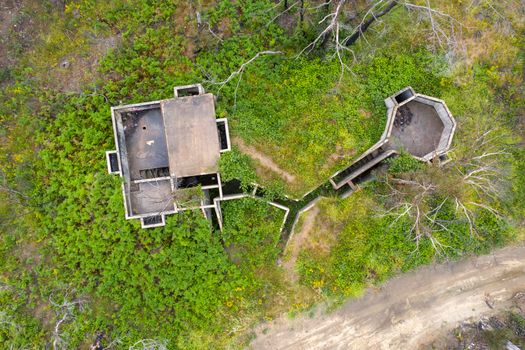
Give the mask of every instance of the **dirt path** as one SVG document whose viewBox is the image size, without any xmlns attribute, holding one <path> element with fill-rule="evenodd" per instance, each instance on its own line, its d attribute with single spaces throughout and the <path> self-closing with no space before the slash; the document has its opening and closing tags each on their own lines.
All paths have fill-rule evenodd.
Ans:
<svg viewBox="0 0 525 350">
<path fill-rule="evenodd" d="M 286 253 L 289 254 L 286 261 L 284 261 L 282 265 L 286 272 L 289 279 L 295 283 L 298 279 L 298 275 L 295 269 L 296 262 L 301 249 L 303 243 L 308 237 L 309 232 L 311 231 L 315 223 L 315 219 L 319 213 L 319 208 L 315 206 L 305 213 L 305 217 L 302 224 L 300 231 L 293 235 L 291 239 L 288 244 L 290 251 Z"/>
<path fill-rule="evenodd" d="M 16 31 L 17 29 L 15 25 L 16 19 L 20 14 L 21 9 L 22 5 L 18 4 L 13 1 L 0 0 L 0 68 L 6 68 L 10 66 L 13 62 L 13 58 L 9 57 L 8 52 L 10 33 L 12 31 Z"/>
<path fill-rule="evenodd" d="M 234 138 L 233 143 L 239 147 L 242 152 L 248 154 L 252 158 L 256 160 L 264 167 L 274 172 L 283 178 L 286 182 L 292 183 L 296 181 L 296 177 L 282 169 L 268 156 L 260 152 L 255 148 L 246 144 L 242 139 L 238 138 Z"/>
<path fill-rule="evenodd" d="M 428 344 L 439 334 L 455 327 L 458 322 L 473 317 L 492 314 L 511 305 L 513 297 L 516 293 L 525 291 L 525 245 L 496 250 L 492 255 L 470 258 L 463 261 L 423 267 L 389 281 L 377 290 L 369 290 L 364 297 L 347 303 L 339 310 L 331 314 L 318 314 L 310 318 L 302 317 L 296 319 L 282 318 L 268 325 L 261 325 L 257 332 L 257 336 L 251 345 L 251 349 L 369 349 L 413 349 L 424 344 Z"/>
</svg>

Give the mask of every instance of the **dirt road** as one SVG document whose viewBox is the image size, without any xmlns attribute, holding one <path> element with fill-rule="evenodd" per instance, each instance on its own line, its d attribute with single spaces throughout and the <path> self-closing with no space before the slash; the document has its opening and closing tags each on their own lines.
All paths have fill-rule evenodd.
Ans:
<svg viewBox="0 0 525 350">
<path fill-rule="evenodd" d="M 369 290 L 364 297 L 347 302 L 342 308 L 331 314 L 318 314 L 312 317 L 305 316 L 295 319 L 283 318 L 259 327 L 256 338 L 251 345 L 251 349 L 370 349 L 414 349 L 424 344 L 428 344 L 438 335 L 455 327 L 457 323 L 472 317 L 492 314 L 511 305 L 514 296 L 519 292 L 525 292 L 525 245 L 496 250 L 492 255 L 470 258 L 462 261 L 424 267 L 391 280 L 376 290 Z"/>
</svg>

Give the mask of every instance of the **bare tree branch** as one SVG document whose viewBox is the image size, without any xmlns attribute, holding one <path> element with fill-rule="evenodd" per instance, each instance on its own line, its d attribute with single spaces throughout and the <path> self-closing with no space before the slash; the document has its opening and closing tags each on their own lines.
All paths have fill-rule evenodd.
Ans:
<svg viewBox="0 0 525 350">
<path fill-rule="evenodd" d="M 408 233 L 415 241 L 417 252 L 421 239 L 427 239 L 438 256 L 446 257 L 447 250 L 452 248 L 445 245 L 441 240 L 439 232 L 454 235 L 458 234 L 456 226 L 451 224 L 460 223 L 465 224 L 471 237 L 476 237 L 480 235 L 476 222 L 479 218 L 480 212 L 485 210 L 496 217 L 501 217 L 496 204 L 505 193 L 506 189 L 503 185 L 505 177 L 505 156 L 511 154 L 504 149 L 498 149 L 498 139 L 504 135 L 493 130 L 480 132 L 478 136 L 472 139 L 459 158 L 450 157 L 449 162 L 430 165 L 421 172 L 385 176 L 388 194 L 384 196 L 388 206 L 382 216 L 388 216 L 393 218 L 390 227 L 403 218 L 409 219 L 413 223 Z M 440 214 L 446 207 L 455 209 L 455 219 L 444 219 Z"/>
<path fill-rule="evenodd" d="M 214 32 L 213 31 L 211 28 L 211 27 L 210 23 L 206 21 L 205 24 L 207 25 L 208 29 L 208 30 L 212 35 L 214 37 L 220 41 L 221 42 L 224 40 Z"/>
<path fill-rule="evenodd" d="M 155 339 L 141 339 L 129 347 L 129 350 L 167 350 L 167 341 L 163 340 Z"/>
<path fill-rule="evenodd" d="M 281 16 L 292 9 L 294 7 L 300 3 L 300 0 L 298 0 L 291 5 L 286 8 L 286 9 L 275 16 L 266 24 L 267 27 L 271 25 L 271 23 L 272 23 Z"/>
<path fill-rule="evenodd" d="M 339 0 L 334 11 L 326 16 L 317 23 L 322 25 L 326 20 L 330 19 L 330 22 L 328 24 L 317 37 L 300 51 L 296 56 L 296 58 L 300 57 L 304 53 L 310 53 L 314 49 L 321 39 L 328 35 L 333 31 L 337 24 L 342 7 L 346 0 Z"/>
<path fill-rule="evenodd" d="M 234 71 L 230 75 L 226 80 L 219 82 L 212 82 L 213 85 L 217 85 L 220 87 L 216 92 L 220 92 L 224 86 L 228 83 L 234 78 L 238 76 L 238 79 L 234 94 L 234 111 L 236 107 L 237 93 L 245 68 L 251 63 L 261 56 L 266 55 L 280 55 L 284 53 L 280 51 L 273 51 L 269 50 L 267 51 L 263 51 L 259 52 L 253 57 L 246 62 L 242 63 L 238 70 Z"/>
<path fill-rule="evenodd" d="M 405 1 L 401 3 L 409 10 L 415 11 L 421 14 L 423 17 L 428 19 L 433 34 L 432 36 L 441 49 L 449 49 L 454 50 L 458 47 L 457 33 L 458 29 L 460 35 L 463 25 L 460 21 L 448 14 L 431 7 L 429 0 L 426 0 L 426 6 L 418 5 Z"/>
<path fill-rule="evenodd" d="M 344 45 L 349 46 L 356 42 L 358 38 L 364 34 L 364 33 L 374 21 L 387 14 L 397 5 L 398 1 L 390 1 L 385 8 L 376 13 L 372 12 L 376 7 L 383 3 L 380 0 L 378 3 L 374 4 L 368 12 L 366 13 L 361 22 L 353 32 L 351 35 L 344 39 Z M 367 20 L 366 19 L 371 13 L 371 17 Z"/>
<path fill-rule="evenodd" d="M 75 318 L 74 312 L 77 308 L 82 312 L 85 301 L 84 299 L 80 298 L 69 300 L 71 294 L 75 292 L 74 290 L 69 290 L 69 289 L 65 291 L 65 295 L 61 299 L 61 301 L 57 301 L 53 299 L 53 294 L 49 298 L 49 302 L 54 308 L 57 315 L 58 319 L 53 329 L 52 342 L 53 350 L 64 349 L 68 349 L 69 347 L 67 342 L 62 336 L 60 332 L 60 327 L 66 322 L 71 320 Z"/>
</svg>

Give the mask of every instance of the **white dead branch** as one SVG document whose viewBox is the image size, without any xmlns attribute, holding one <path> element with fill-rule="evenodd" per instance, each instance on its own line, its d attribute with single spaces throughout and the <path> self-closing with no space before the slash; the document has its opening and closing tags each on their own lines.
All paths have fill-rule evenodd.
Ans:
<svg viewBox="0 0 525 350">
<path fill-rule="evenodd" d="M 381 17 L 387 14 L 398 4 L 404 6 L 408 11 L 418 14 L 420 21 L 428 21 L 432 32 L 431 38 L 441 49 L 454 50 L 458 47 L 458 38 L 463 27 L 462 23 L 451 15 L 430 6 L 429 0 L 423 5 L 406 1 L 388 0 L 376 0 L 371 3 L 355 26 L 348 25 L 348 18 L 343 15 L 345 7 L 357 5 L 346 0 L 331 0 L 307 9 L 315 11 L 326 6 L 332 5 L 333 10 L 322 18 L 317 24 L 320 28 L 319 34 L 297 54 L 295 58 L 308 54 L 317 47 L 322 46 L 328 41 L 333 45 L 334 57 L 338 58 L 341 68 L 340 82 L 345 71 L 352 72 L 346 58 L 351 58 L 354 63 L 356 59 L 355 53 L 350 47 L 357 39 L 362 38 L 368 43 L 365 33 L 372 23 L 381 22 Z"/>
<path fill-rule="evenodd" d="M 266 55 L 280 55 L 284 53 L 281 51 L 274 51 L 268 50 L 259 52 L 254 56 L 246 62 L 242 63 L 238 70 L 232 72 L 228 78 L 220 82 L 212 82 L 213 85 L 218 85 L 219 87 L 217 93 L 221 91 L 223 87 L 236 77 L 237 77 L 237 82 L 234 94 L 234 111 L 236 107 L 237 96 L 237 92 L 242 78 L 242 76 L 247 66 L 256 60 L 260 57 Z"/>
<path fill-rule="evenodd" d="M 304 54 L 308 54 L 317 47 L 328 41 L 331 36 L 334 49 L 334 55 L 340 63 L 341 71 L 339 81 L 340 83 L 344 75 L 345 71 L 352 72 L 350 66 L 346 63 L 347 55 L 351 58 L 353 63 L 357 60 L 354 51 L 349 47 L 360 37 L 364 37 L 364 33 L 371 24 L 390 11 L 397 3 L 397 1 L 375 0 L 362 17 L 360 22 L 354 27 L 349 26 L 346 22 L 346 18 L 342 18 L 344 7 L 348 2 L 345 0 L 338 1 L 329 1 L 314 8 L 316 10 L 321 7 L 327 6 L 330 4 L 334 4 L 334 10 L 330 13 L 324 16 L 317 25 L 324 26 L 319 35 L 296 55 L 297 58 Z"/>
<path fill-rule="evenodd" d="M 208 29 L 209 33 L 211 33 L 211 35 L 221 42 L 224 40 L 213 31 L 209 22 L 205 22 L 206 25 Z"/>
<path fill-rule="evenodd" d="M 331 4 L 333 0 L 327 0 L 322 3 L 316 6 L 311 7 L 307 7 L 306 10 L 311 10 L 315 11 L 323 8 L 330 5 Z"/>
<path fill-rule="evenodd" d="M 103 350 L 111 350 L 115 349 L 115 346 L 121 344 L 122 344 L 122 340 L 119 338 L 115 338 L 117 339 L 112 340 L 108 345 L 104 346 Z"/>
<path fill-rule="evenodd" d="M 419 14 L 421 20 L 428 20 L 432 34 L 432 38 L 442 50 L 455 51 L 458 47 L 459 37 L 464 26 L 460 21 L 453 17 L 451 15 L 431 7 L 429 0 L 426 0 L 425 5 L 420 5 L 405 1 L 400 3 L 408 10 Z"/>
<path fill-rule="evenodd" d="M 346 0 L 339 0 L 336 4 L 335 10 L 321 19 L 317 24 L 320 25 L 329 20 L 326 26 L 316 38 L 306 46 L 298 53 L 296 57 L 298 57 L 305 53 L 307 54 L 311 52 L 317 45 L 321 40 L 324 40 L 325 36 L 331 34 L 334 29 L 338 29 L 337 25 L 342 7 Z"/>
<path fill-rule="evenodd" d="M 326 22 L 326 26 L 317 37 L 300 51 L 296 56 L 297 58 L 306 53 L 307 54 L 311 52 L 319 43 L 325 41 L 328 35 L 333 35 L 335 48 L 335 54 L 337 57 L 340 64 L 341 70 L 339 81 L 340 83 L 346 71 L 352 72 L 350 68 L 345 62 L 345 52 L 349 53 L 355 62 L 356 59 L 354 51 L 349 48 L 340 41 L 340 30 L 345 27 L 340 21 L 340 15 L 346 0 L 341 0 L 337 2 L 336 1 L 335 10 L 321 19 L 318 23 L 320 25 Z"/>
<path fill-rule="evenodd" d="M 167 341 L 165 340 L 153 339 L 141 339 L 129 347 L 129 350 L 167 350 Z"/>
<path fill-rule="evenodd" d="M 454 235 L 453 223 L 461 222 L 466 224 L 471 237 L 480 236 L 476 222 L 480 211 L 486 211 L 498 218 L 502 216 L 494 205 L 504 195 L 506 190 L 503 184 L 505 177 L 505 156 L 510 153 L 498 148 L 496 140 L 502 136 L 494 136 L 494 131 L 480 132 L 480 134 L 465 151 L 464 156 L 459 158 L 451 158 L 449 162 L 428 168 L 428 172 L 414 175 L 403 175 L 399 178 L 387 177 L 385 182 L 389 190 L 385 198 L 390 204 L 387 210 L 380 216 L 388 216 L 393 218 L 391 226 L 403 218 L 408 218 L 412 223 L 409 234 L 415 241 L 417 249 L 422 238 L 428 240 L 438 255 L 444 256 L 447 246 L 438 240 L 439 232 Z M 440 213 L 448 203 L 448 208 L 455 208 L 456 220 L 440 219 Z"/>
<path fill-rule="evenodd" d="M 260 12 L 263 13 L 267 13 L 272 11 L 281 5 L 285 0 L 279 0 L 278 2 L 269 8 L 264 10 L 264 11 Z"/>
<path fill-rule="evenodd" d="M 69 347 L 67 342 L 61 334 L 60 329 L 63 324 L 74 319 L 75 317 L 75 310 L 83 311 L 84 303 L 87 301 L 81 298 L 73 299 L 69 300 L 71 295 L 76 291 L 67 289 L 64 295 L 60 301 L 54 300 L 53 294 L 49 298 L 49 302 L 53 307 L 57 316 L 57 321 L 53 329 L 52 342 L 53 350 L 64 349 L 68 349 Z"/>
<path fill-rule="evenodd" d="M 301 0 L 299 0 L 293 3 L 293 4 L 289 6 L 283 11 L 279 13 L 270 20 L 266 25 L 266 27 L 269 27 L 274 21 L 287 12 L 288 12 L 293 8 L 299 4 Z"/>
</svg>

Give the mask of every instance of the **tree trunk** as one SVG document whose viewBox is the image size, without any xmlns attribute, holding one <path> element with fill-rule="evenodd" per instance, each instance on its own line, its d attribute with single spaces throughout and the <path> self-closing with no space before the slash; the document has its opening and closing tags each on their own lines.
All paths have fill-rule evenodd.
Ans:
<svg viewBox="0 0 525 350">
<path fill-rule="evenodd" d="M 345 46 L 349 46 L 355 43 L 359 37 L 363 34 L 374 21 L 379 18 L 391 11 L 397 4 L 397 0 L 393 0 L 388 4 L 386 8 L 381 11 L 377 13 L 373 13 L 371 18 L 359 26 L 354 34 L 349 37 L 344 43 Z"/>
</svg>

